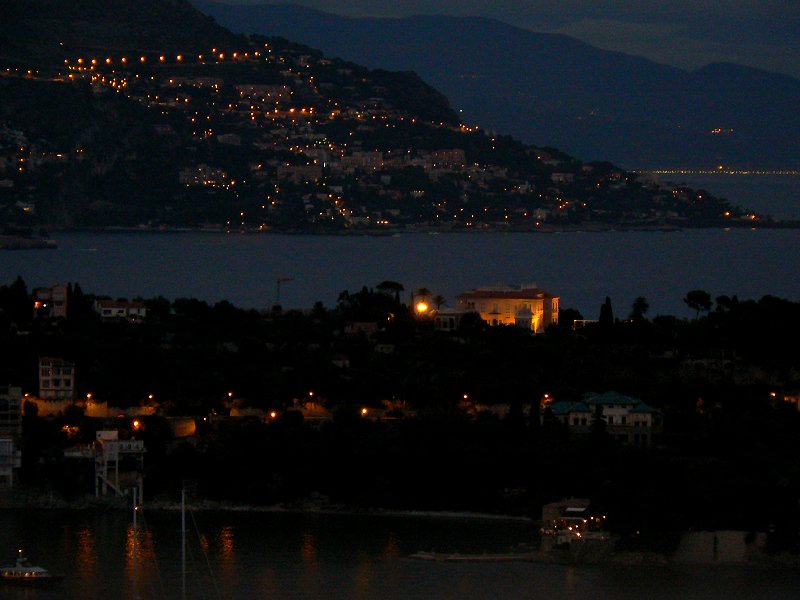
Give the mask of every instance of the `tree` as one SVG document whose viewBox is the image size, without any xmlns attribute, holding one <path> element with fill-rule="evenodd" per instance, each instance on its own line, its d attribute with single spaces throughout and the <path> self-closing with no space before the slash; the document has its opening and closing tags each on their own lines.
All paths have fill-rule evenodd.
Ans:
<svg viewBox="0 0 800 600">
<path fill-rule="evenodd" d="M 692 290 L 687 293 L 683 300 L 688 306 L 696 311 L 696 318 L 698 318 L 701 311 L 706 312 L 710 310 L 712 306 L 712 302 L 710 294 L 703 290 Z"/>
<path fill-rule="evenodd" d="M 4 310 L 14 322 L 27 322 L 31 321 L 33 308 L 32 301 L 28 294 L 27 287 L 21 276 L 17 276 L 16 280 L 11 285 L 0 287 L 0 309 Z"/>
<path fill-rule="evenodd" d="M 379 291 L 384 293 L 393 294 L 396 302 L 399 303 L 400 301 L 400 292 L 404 291 L 404 286 L 398 282 L 387 280 L 377 285 L 376 288 Z"/>
<path fill-rule="evenodd" d="M 738 298 L 735 294 L 732 298 L 726 295 L 716 297 L 716 310 L 721 312 L 724 311 L 731 311 L 738 306 Z"/>
<path fill-rule="evenodd" d="M 598 404 L 594 407 L 594 411 L 591 420 L 590 431 L 591 438 L 595 441 L 599 441 L 607 439 L 608 436 L 606 419 L 603 413 L 603 409 L 602 405 Z"/>
<path fill-rule="evenodd" d="M 601 306 L 599 318 L 599 323 L 601 327 L 611 327 L 614 322 L 614 318 L 612 306 L 611 302 L 610 297 L 607 296 L 604 303 Z"/>
<path fill-rule="evenodd" d="M 629 318 L 633 321 L 639 322 L 645 320 L 645 315 L 649 309 L 649 304 L 645 298 L 640 296 L 634 300 Z"/>
</svg>

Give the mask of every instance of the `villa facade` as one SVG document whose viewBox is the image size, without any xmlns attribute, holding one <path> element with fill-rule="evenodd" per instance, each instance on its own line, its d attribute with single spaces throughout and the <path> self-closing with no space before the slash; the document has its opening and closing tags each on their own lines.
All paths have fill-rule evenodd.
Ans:
<svg viewBox="0 0 800 600">
<path fill-rule="evenodd" d="M 516 325 L 537 333 L 543 332 L 547 326 L 558 323 L 559 297 L 542 290 L 533 284 L 518 286 L 501 285 L 482 287 L 462 293 L 457 298 L 457 311 L 462 313 L 467 312 L 475 312 L 490 325 Z"/>
</svg>

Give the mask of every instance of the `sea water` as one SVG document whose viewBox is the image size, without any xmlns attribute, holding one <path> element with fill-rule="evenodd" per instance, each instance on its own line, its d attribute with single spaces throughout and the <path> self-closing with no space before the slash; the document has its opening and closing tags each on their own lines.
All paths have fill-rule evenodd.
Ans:
<svg viewBox="0 0 800 600">
<path fill-rule="evenodd" d="M 240 307 L 265 309 L 278 302 L 285 308 L 311 308 L 318 300 L 330 308 L 343 291 L 354 292 L 390 279 L 405 286 L 404 299 L 409 300 L 411 292 L 423 286 L 446 299 L 446 306 L 454 306 L 458 293 L 477 287 L 499 283 L 532 284 L 561 297 L 561 307 L 577 308 L 587 318 L 596 318 L 606 296 L 610 296 L 616 315 L 625 318 L 635 298 L 643 295 L 651 306 L 649 317 L 657 314 L 692 315 L 682 300 L 688 290 L 703 289 L 712 294 L 756 298 L 768 294 L 800 301 L 800 229 L 692 229 L 670 232 L 613 231 L 597 233 L 511 233 L 407 234 L 392 236 L 328 236 L 261 234 L 113 232 L 56 234 L 59 249 L 0 252 L 0 282 L 9 284 L 20 274 L 30 288 L 78 281 L 84 292 L 115 297 L 194 297 L 214 303 L 225 299 Z"/>
<path fill-rule="evenodd" d="M 186 597 L 190 599 L 264 600 L 640 600 L 768 600 L 800 598 L 800 574 L 799 570 L 740 565 L 603 566 L 567 566 L 520 562 L 434 562 L 413 560 L 408 555 L 421 550 L 451 553 L 502 553 L 533 538 L 531 521 L 478 520 L 469 518 L 433 518 L 421 515 L 400 517 L 359 515 L 219 512 L 202 511 L 188 515 Z M 0 597 L 10 600 L 149 599 L 177 600 L 182 596 L 180 516 L 178 511 L 154 513 L 145 508 L 138 519 L 135 579 L 133 566 L 131 518 L 126 511 L 0 510 L 0 555 L 13 559 L 18 547 L 24 547 L 34 563 L 68 575 L 64 581 L 51 588 L 0 588 Z"/>
</svg>

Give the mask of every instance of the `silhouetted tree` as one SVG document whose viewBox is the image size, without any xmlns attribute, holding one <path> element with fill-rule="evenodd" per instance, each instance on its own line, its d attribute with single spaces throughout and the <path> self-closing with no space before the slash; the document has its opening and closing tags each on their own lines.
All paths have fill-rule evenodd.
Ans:
<svg viewBox="0 0 800 600">
<path fill-rule="evenodd" d="M 739 301 L 737 296 L 730 297 L 726 295 L 721 295 L 716 298 L 717 311 L 729 311 L 734 309 L 738 305 Z"/>
<path fill-rule="evenodd" d="M 611 327 L 614 322 L 614 318 L 612 306 L 611 302 L 610 297 L 607 296 L 604 303 L 601 306 L 599 318 L 599 324 L 604 328 Z"/>
<path fill-rule="evenodd" d="M 400 292 L 404 291 L 404 287 L 401 283 L 389 280 L 385 280 L 376 286 L 376 289 L 381 292 L 393 294 L 396 302 L 400 303 Z"/>
<path fill-rule="evenodd" d="M 709 293 L 703 290 L 692 290 L 687 293 L 683 300 L 688 306 L 696 311 L 696 318 L 698 318 L 701 311 L 705 312 L 710 310 L 712 306 L 712 301 Z"/>
<path fill-rule="evenodd" d="M 649 309 L 649 304 L 645 298 L 640 296 L 634 300 L 629 318 L 633 321 L 641 321 L 645 320 L 645 315 Z"/>
<path fill-rule="evenodd" d="M 564 330 L 572 330 L 575 320 L 583 320 L 583 316 L 577 309 L 569 308 L 559 309 L 558 328 Z"/>
<path fill-rule="evenodd" d="M 0 287 L 0 309 L 3 309 L 14 322 L 29 322 L 32 318 L 32 302 L 27 290 L 27 286 L 21 276 L 17 276 L 15 280 L 11 285 Z"/>
</svg>

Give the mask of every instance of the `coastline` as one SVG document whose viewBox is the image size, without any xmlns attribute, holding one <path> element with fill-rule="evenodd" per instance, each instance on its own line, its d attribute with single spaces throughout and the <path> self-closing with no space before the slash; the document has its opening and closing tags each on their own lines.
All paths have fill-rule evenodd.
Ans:
<svg viewBox="0 0 800 600">
<path fill-rule="evenodd" d="M 249 229 L 227 230 L 223 227 L 157 226 L 148 227 L 136 226 L 80 227 L 62 228 L 52 225 L 49 230 L 61 233 L 106 233 L 179 234 L 183 233 L 264 236 L 272 235 L 338 237 L 387 237 L 408 234 L 450 235 L 484 233 L 490 234 L 505 233 L 554 234 L 577 233 L 640 232 L 668 233 L 688 230 L 789 229 L 800 229 L 800 221 L 792 220 L 754 222 L 746 221 L 727 223 L 683 223 L 679 224 L 625 223 L 584 223 L 572 225 L 560 225 L 546 224 L 539 227 L 487 226 L 465 227 L 443 227 L 424 225 L 327 230 L 301 229 L 288 228 L 263 230 L 256 228 Z M 0 235 L 0 249 L 40 249 L 57 247 L 57 240 L 28 240 L 24 238 L 14 238 L 20 246 L 5 246 L 4 237 Z"/>
<path fill-rule="evenodd" d="M 198 499 L 186 504 L 187 510 L 198 511 L 241 513 L 258 513 L 359 516 L 448 520 L 460 520 L 506 522 L 515 522 L 535 525 L 538 521 L 525 516 L 465 511 L 402 510 L 375 508 L 359 508 L 343 505 L 329 504 L 324 501 L 311 501 L 289 505 L 278 504 L 270 505 L 239 504 L 202 499 Z M 113 510 L 126 511 L 130 510 L 130 499 L 126 497 L 98 497 L 86 496 L 70 501 L 51 493 L 15 488 L 0 495 L 0 510 L 40 509 L 85 511 L 94 510 Z M 141 503 L 146 511 L 169 512 L 177 512 L 181 510 L 181 503 L 177 500 L 155 499 Z"/>
<path fill-rule="evenodd" d="M 0 250 L 20 250 L 43 249 L 55 249 L 58 247 L 56 241 L 52 239 L 40 238 L 31 238 L 19 236 L 0 235 Z"/>
<path fill-rule="evenodd" d="M 772 555 L 765 552 L 763 546 L 753 547 L 736 559 L 686 554 L 684 549 L 676 549 L 671 553 L 646 548 L 621 550 L 606 546 L 600 547 L 577 545 L 546 552 L 538 548 L 537 534 L 540 521 L 526 516 L 460 511 L 401 510 L 374 508 L 358 508 L 341 505 L 329 505 L 323 499 L 290 505 L 246 505 L 206 500 L 197 500 L 186 504 L 188 511 L 251 514 L 281 514 L 314 517 L 326 516 L 355 518 L 359 517 L 443 521 L 519 524 L 528 535 L 531 543 L 522 543 L 504 552 L 465 553 L 416 551 L 404 556 L 405 559 L 435 562 L 523 562 L 567 566 L 630 568 L 635 567 L 668 568 L 678 566 L 695 566 L 721 568 L 753 568 L 774 569 L 797 568 L 800 564 L 800 555 L 787 553 Z M 123 513 L 130 511 L 129 497 L 98 498 L 84 497 L 71 502 L 50 493 L 16 488 L 0 494 L 0 511 L 37 510 L 82 511 L 111 511 Z M 179 501 L 154 499 L 141 505 L 146 512 L 178 513 L 182 509 Z M 682 538 L 700 535 L 714 536 L 738 532 L 701 532 L 685 531 L 680 533 Z M 719 546 L 721 556 L 729 548 L 724 540 Z"/>
</svg>

